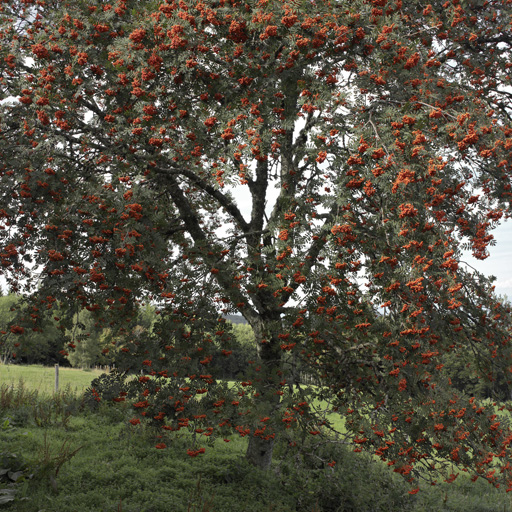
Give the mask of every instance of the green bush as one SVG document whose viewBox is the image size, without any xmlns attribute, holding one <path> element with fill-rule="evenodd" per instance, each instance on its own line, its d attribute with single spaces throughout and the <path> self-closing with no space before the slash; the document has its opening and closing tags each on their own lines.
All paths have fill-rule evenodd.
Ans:
<svg viewBox="0 0 512 512">
<path fill-rule="evenodd" d="M 114 404 L 117 399 L 122 401 L 123 395 L 127 396 L 127 390 L 129 386 L 126 382 L 126 376 L 113 370 L 113 371 L 107 374 L 103 374 L 92 380 L 90 387 L 87 388 L 84 394 L 84 402 L 90 409 L 95 410 L 99 407 L 100 403 L 105 403 Z"/>
<path fill-rule="evenodd" d="M 407 493 L 411 489 L 404 480 L 367 454 L 355 453 L 347 446 L 335 443 L 315 444 L 311 443 L 305 446 L 288 450 L 278 467 L 283 491 L 295 496 L 297 511 L 307 511 L 318 510 L 322 512 L 387 512 L 415 510 L 415 498 Z"/>
</svg>

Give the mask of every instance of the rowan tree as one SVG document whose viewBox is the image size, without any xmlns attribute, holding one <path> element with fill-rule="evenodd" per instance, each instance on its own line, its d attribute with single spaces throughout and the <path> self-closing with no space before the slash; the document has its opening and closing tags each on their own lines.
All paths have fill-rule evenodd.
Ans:
<svg viewBox="0 0 512 512">
<path fill-rule="evenodd" d="M 423 467 L 439 470 L 445 465 L 480 475 L 494 483 L 511 482 L 509 462 L 512 436 L 505 417 L 451 386 L 442 362 L 445 353 L 473 351 L 487 380 L 510 368 L 510 312 L 496 297 L 490 280 L 460 262 L 463 247 L 483 260 L 494 240 L 490 230 L 510 214 L 512 130 L 510 104 L 511 6 L 504 0 L 401 1 L 395 0 L 308 1 L 236 0 L 79 1 L 3 0 L 1 15 L 1 167 L 2 267 L 13 290 L 33 294 L 32 309 L 18 327 L 35 328 L 42 309 L 90 309 L 104 325 L 130 322 L 138 302 L 150 301 L 159 308 L 159 321 L 149 336 L 132 339 L 120 349 L 119 368 L 142 371 L 134 409 L 165 430 L 192 429 L 199 437 L 228 436 L 231 431 L 250 438 L 247 456 L 256 466 L 269 467 L 275 439 L 294 428 L 319 437 L 329 432 L 330 420 L 317 409 L 342 416 L 354 446 L 375 453 L 410 480 Z M 244 380 L 231 388 L 208 372 L 213 358 L 229 358 L 233 339 L 221 313 L 241 313 L 253 329 L 258 355 Z"/>
</svg>

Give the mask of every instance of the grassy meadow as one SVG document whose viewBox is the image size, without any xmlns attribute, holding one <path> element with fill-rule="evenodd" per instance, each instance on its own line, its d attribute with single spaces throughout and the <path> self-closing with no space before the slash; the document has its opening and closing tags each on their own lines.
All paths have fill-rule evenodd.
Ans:
<svg viewBox="0 0 512 512">
<path fill-rule="evenodd" d="M 0 364 L 0 385 L 18 386 L 21 380 L 27 389 L 36 390 L 46 394 L 55 392 L 55 368 L 38 365 L 23 366 L 19 365 L 4 365 Z M 68 389 L 73 392 L 80 393 L 84 391 L 90 384 L 93 379 L 101 375 L 102 371 L 98 370 L 82 370 L 71 368 L 59 367 L 59 390 Z"/>
<path fill-rule="evenodd" d="M 122 403 L 112 406 L 105 404 L 94 410 L 85 407 L 81 394 L 97 373 L 77 370 L 61 371 L 67 377 L 59 393 L 53 393 L 53 368 L 12 366 L 8 368 L 0 366 L 0 509 L 9 512 L 340 512 L 404 511 L 512 512 L 511 495 L 498 491 L 482 480 L 472 483 L 462 475 L 451 485 L 423 486 L 417 495 L 409 495 L 410 487 L 381 463 L 343 447 L 324 447 L 338 463 L 332 468 L 323 466 L 313 457 L 289 453 L 286 443 L 278 443 L 273 472 L 262 472 L 248 466 L 244 460 L 247 438 L 233 437 L 229 443 L 218 440 L 198 458 L 186 455 L 194 440 L 185 432 L 161 439 L 161 432 L 142 425 L 131 425 L 128 420 L 133 416 L 130 404 Z M 155 445 L 164 441 L 167 449 L 156 449 Z"/>
</svg>

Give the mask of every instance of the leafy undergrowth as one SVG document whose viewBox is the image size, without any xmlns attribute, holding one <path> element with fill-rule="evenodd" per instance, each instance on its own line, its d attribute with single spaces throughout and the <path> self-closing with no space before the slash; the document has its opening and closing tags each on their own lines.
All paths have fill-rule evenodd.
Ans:
<svg viewBox="0 0 512 512">
<path fill-rule="evenodd" d="M 379 463 L 341 447 L 323 447 L 324 453 L 299 456 L 282 445 L 276 448 L 276 464 L 271 472 L 258 471 L 246 464 L 243 458 L 246 439 L 235 439 L 228 444 L 221 441 L 198 457 L 189 457 L 186 451 L 193 440 L 187 435 L 166 439 L 167 449 L 156 449 L 155 445 L 161 441 L 151 429 L 128 423 L 131 413 L 129 406 L 100 407 L 95 413 L 80 407 L 80 398 L 56 396 L 54 407 L 60 410 L 71 410 L 72 414 L 48 414 L 49 397 L 44 404 L 17 403 L 17 408 L 11 408 L 7 402 L 0 410 L 0 460 L 7 470 L 0 482 L 0 509 L 9 512 L 182 512 L 246 512 L 288 512 L 455 511 L 476 512 L 512 510 L 508 495 L 500 493 L 484 482 L 473 483 L 462 479 L 449 486 L 427 487 L 414 496 L 408 494 L 409 488 L 401 479 Z M 320 461 L 329 457 L 338 462 L 333 468 Z M 25 412 L 16 414 L 20 406 Z"/>
</svg>

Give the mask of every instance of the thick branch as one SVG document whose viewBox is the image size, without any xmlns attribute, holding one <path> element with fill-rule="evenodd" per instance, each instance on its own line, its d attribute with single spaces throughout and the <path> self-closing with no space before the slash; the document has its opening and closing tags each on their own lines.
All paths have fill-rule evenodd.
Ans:
<svg viewBox="0 0 512 512">
<path fill-rule="evenodd" d="M 239 229 L 245 234 L 249 236 L 251 233 L 251 226 L 246 222 L 236 204 L 225 194 L 189 170 L 182 168 L 176 170 L 168 168 L 166 169 L 158 166 L 153 169 L 165 175 L 183 176 L 190 180 L 195 185 L 205 192 L 219 203 L 219 206 L 223 207 L 232 217 L 236 222 Z"/>
<path fill-rule="evenodd" d="M 236 269 L 230 267 L 229 263 L 216 259 L 215 251 L 200 225 L 199 219 L 193 208 L 180 187 L 178 182 L 173 175 L 167 174 L 167 178 L 170 184 L 169 193 L 179 212 L 186 229 L 198 247 L 203 247 L 205 250 L 204 259 L 208 261 L 208 252 L 212 252 L 212 259 L 209 263 L 215 264 L 220 270 L 215 276 L 218 283 L 229 297 L 233 303 L 238 304 L 245 303 L 240 309 L 245 318 L 254 320 L 258 318 L 256 311 L 247 304 L 246 298 L 233 284 L 232 276 L 236 274 Z M 262 308 L 262 304 L 256 304 L 257 308 Z M 252 298 L 257 302 L 257 297 Z"/>
</svg>

